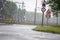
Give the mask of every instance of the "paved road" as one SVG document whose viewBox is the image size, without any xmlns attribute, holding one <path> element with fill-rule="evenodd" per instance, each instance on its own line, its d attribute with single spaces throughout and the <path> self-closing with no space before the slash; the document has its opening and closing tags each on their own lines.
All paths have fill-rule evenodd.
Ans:
<svg viewBox="0 0 60 40">
<path fill-rule="evenodd" d="M 46 33 L 42 32 L 38 32 L 31 30 L 35 27 L 37 26 L 31 25 L 21 25 L 15 24 L 13 25 L 0 25 L 0 40 L 60 40 L 60 35 L 56 34 Z"/>
</svg>

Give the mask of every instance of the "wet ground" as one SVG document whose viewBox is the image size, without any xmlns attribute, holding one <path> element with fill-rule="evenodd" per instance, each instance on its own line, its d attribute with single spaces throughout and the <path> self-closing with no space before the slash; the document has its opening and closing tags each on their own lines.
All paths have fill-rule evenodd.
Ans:
<svg viewBox="0 0 60 40">
<path fill-rule="evenodd" d="M 59 34 L 55 34 L 42 32 L 33 31 L 32 29 L 36 27 L 36 25 L 22 25 L 14 24 L 12 25 L 0 25 L 0 40 L 60 40 L 60 35 Z"/>
</svg>

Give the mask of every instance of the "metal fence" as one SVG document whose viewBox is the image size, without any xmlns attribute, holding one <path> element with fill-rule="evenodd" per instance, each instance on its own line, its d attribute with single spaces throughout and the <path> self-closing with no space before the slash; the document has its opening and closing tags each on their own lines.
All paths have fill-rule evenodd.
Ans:
<svg viewBox="0 0 60 40">
<path fill-rule="evenodd" d="M 42 24 L 42 13 L 36 13 L 36 19 L 34 19 L 35 18 L 35 13 L 34 12 L 27 12 L 24 8 L 25 6 L 24 6 L 24 2 L 21 3 L 18 3 L 18 2 L 13 2 L 16 3 L 16 6 L 17 4 L 20 4 L 17 6 L 18 7 L 18 10 L 16 11 L 17 13 L 13 15 L 13 14 L 11 18 L 12 18 L 12 20 L 9 20 L 9 22 L 12 22 L 12 23 L 19 23 L 19 24 L 37 24 L 37 25 L 41 25 Z M 57 18 L 56 17 L 51 18 L 48 20 L 48 25 L 56 25 L 57 24 L 57 21 L 56 20 L 57 20 Z M 3 17 L 3 19 L 0 19 L 0 24 L 2 21 L 4 23 L 8 22 L 8 20 L 7 20 L 8 18 L 5 18 Z M 47 25 L 47 20 L 46 17 L 44 17 L 44 25 Z M 58 17 L 58 25 L 60 25 L 60 17 Z M 21 5 L 22 7 L 20 7 Z M 5 9 L 5 6 L 4 6 Z M 12 6 L 13 7 L 13 5 Z M 22 4 L 22 5 L 21 4 Z M 18 6 L 19 6 L 19 7 Z"/>
</svg>

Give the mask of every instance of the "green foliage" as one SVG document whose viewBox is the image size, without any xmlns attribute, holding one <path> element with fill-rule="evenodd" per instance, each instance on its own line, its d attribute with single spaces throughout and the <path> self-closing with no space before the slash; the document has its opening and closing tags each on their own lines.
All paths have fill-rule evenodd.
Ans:
<svg viewBox="0 0 60 40">
<path fill-rule="evenodd" d="M 2 11 L 2 14 L 6 16 L 4 17 L 10 17 L 14 15 L 16 12 L 17 14 L 17 7 L 15 3 L 8 1 L 7 1 L 5 5 L 4 3 L 4 7 Z"/>
<path fill-rule="evenodd" d="M 49 3 L 54 14 L 54 16 L 55 14 L 57 18 L 58 16 L 58 11 L 60 11 L 60 0 L 49 0 L 49 2 L 47 3 Z"/>
<path fill-rule="evenodd" d="M 5 4 L 7 11 L 8 9 L 10 14 L 14 13 L 17 8 L 16 4 L 12 2 L 9 1 Z"/>
</svg>

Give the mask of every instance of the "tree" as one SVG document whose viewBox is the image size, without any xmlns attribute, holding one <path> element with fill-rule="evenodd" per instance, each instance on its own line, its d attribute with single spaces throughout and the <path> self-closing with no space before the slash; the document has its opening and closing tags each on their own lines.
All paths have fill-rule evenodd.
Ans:
<svg viewBox="0 0 60 40">
<path fill-rule="evenodd" d="M 7 1 L 5 0 L 0 0 L 0 17 L 2 17 L 2 13 L 1 12 L 3 8 L 3 4 Z"/>
<path fill-rule="evenodd" d="M 5 1 L 7 0 L 0 0 L 0 10 L 3 6 L 3 3 L 7 2 Z"/>
<path fill-rule="evenodd" d="M 14 2 L 8 1 L 4 2 L 6 3 L 2 3 L 2 7 L 1 5 L 2 9 L 0 12 L 0 13 L 2 17 L 3 18 L 7 19 L 8 18 L 12 18 L 13 20 L 13 15 L 17 13 L 17 6 Z"/>
<path fill-rule="evenodd" d="M 53 14 L 54 15 L 57 17 L 56 24 L 58 24 L 58 13 L 60 10 L 60 0 L 49 0 L 48 2 L 51 7 Z"/>
<path fill-rule="evenodd" d="M 5 16 L 5 18 L 9 18 L 9 17 L 13 18 L 13 15 L 17 13 L 17 8 L 16 4 L 10 1 L 6 1 L 6 2 L 7 3 L 3 4 L 3 8 L 1 12 L 2 16 Z"/>
<path fill-rule="evenodd" d="M 24 18 L 26 10 L 25 9 L 21 10 L 19 7 L 18 12 L 18 21 L 21 20 L 21 22 L 26 18 Z"/>
<path fill-rule="evenodd" d="M 13 19 L 13 16 L 16 12 L 17 14 L 17 7 L 15 3 L 8 1 L 7 1 L 4 8 L 6 9 L 7 14 L 11 16 Z"/>
</svg>

